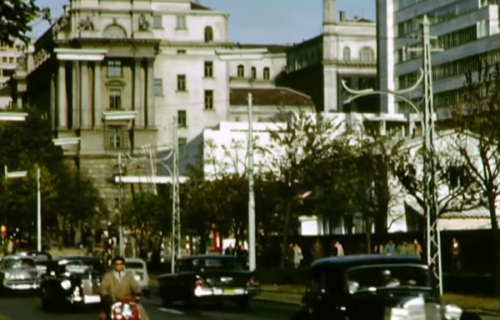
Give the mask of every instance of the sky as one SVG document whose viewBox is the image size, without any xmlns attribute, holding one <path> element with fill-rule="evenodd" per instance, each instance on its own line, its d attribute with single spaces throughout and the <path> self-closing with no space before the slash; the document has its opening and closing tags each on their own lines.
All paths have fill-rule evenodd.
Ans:
<svg viewBox="0 0 500 320">
<path fill-rule="evenodd" d="M 269 44 L 289 44 L 298 43 L 315 36 L 321 33 L 323 0 L 200 0 L 201 4 L 216 10 L 230 13 L 230 41 L 244 43 Z M 371 19 L 375 19 L 375 0 L 337 0 L 337 11 L 341 10 L 346 11 L 348 18 L 352 18 L 354 15 L 361 16 Z M 52 17 L 59 17 L 62 13 L 62 6 L 70 0 L 36 0 L 37 4 L 42 7 L 50 7 L 52 11 Z M 35 38 L 41 35 L 48 28 L 48 24 L 44 22 L 39 22 L 34 25 L 32 34 Z"/>
</svg>

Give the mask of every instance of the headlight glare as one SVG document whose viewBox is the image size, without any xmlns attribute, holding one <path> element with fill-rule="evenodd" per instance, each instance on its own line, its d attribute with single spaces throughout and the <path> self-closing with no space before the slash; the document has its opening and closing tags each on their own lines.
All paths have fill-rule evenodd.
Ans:
<svg viewBox="0 0 500 320">
<path fill-rule="evenodd" d="M 66 279 L 65 281 L 64 279 L 61 283 L 61 287 L 65 290 L 67 290 L 71 288 L 71 281 L 70 281 Z"/>
<path fill-rule="evenodd" d="M 5 274 L 5 279 L 8 280 L 13 279 L 13 275 L 7 272 Z"/>
<path fill-rule="evenodd" d="M 396 308 L 392 308 L 390 314 L 390 320 L 407 320 L 408 318 L 409 313 L 407 309 L 395 307 Z"/>
</svg>

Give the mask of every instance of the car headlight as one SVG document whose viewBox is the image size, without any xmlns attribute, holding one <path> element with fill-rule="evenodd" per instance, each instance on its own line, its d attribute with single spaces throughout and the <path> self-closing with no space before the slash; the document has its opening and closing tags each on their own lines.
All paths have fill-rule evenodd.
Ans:
<svg viewBox="0 0 500 320">
<path fill-rule="evenodd" d="M 13 275 L 7 272 L 5 274 L 5 279 L 8 280 L 9 280 L 14 278 Z"/>
<path fill-rule="evenodd" d="M 131 317 L 132 316 L 132 312 L 131 307 L 129 304 L 124 304 L 122 310 L 122 316 L 126 319 Z"/>
<path fill-rule="evenodd" d="M 446 319 L 449 320 L 458 320 L 461 318 L 462 312 L 463 312 L 461 308 L 455 305 L 446 305 L 444 314 Z"/>
<path fill-rule="evenodd" d="M 67 280 L 63 280 L 61 283 L 61 287 L 65 290 L 66 290 L 70 289 L 72 285 L 71 282 L 72 281 L 70 281 L 66 279 Z"/>
</svg>

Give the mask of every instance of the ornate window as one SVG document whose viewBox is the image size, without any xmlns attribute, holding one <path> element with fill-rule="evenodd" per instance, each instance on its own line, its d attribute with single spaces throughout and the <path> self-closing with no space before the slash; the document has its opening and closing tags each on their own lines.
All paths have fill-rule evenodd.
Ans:
<svg viewBox="0 0 500 320">
<path fill-rule="evenodd" d="M 163 82 L 161 78 L 156 78 L 158 79 L 154 79 L 154 92 L 155 96 L 162 96 L 163 94 Z"/>
<path fill-rule="evenodd" d="M 205 110 L 213 110 L 214 106 L 214 94 L 213 90 L 205 90 L 205 94 L 204 92 L 205 98 L 204 96 L 205 104 Z"/>
<path fill-rule="evenodd" d="M 178 110 L 177 112 L 177 116 L 178 126 L 179 128 L 183 128 L 187 127 L 187 114 L 186 110 Z"/>
<path fill-rule="evenodd" d="M 244 66 L 242 65 L 238 65 L 237 70 L 237 77 L 239 78 L 243 78 L 245 77 L 245 73 Z"/>
<path fill-rule="evenodd" d="M 343 60 L 348 62 L 351 61 L 351 49 L 348 47 L 344 47 L 343 52 Z"/>
<path fill-rule="evenodd" d="M 107 65 L 107 76 L 110 77 L 121 77 L 122 75 L 122 65 L 120 60 L 108 60 Z"/>
<path fill-rule="evenodd" d="M 161 29 L 163 27 L 163 23 L 162 22 L 163 16 L 161 15 L 154 15 L 153 18 L 153 28 L 156 29 Z"/>
<path fill-rule="evenodd" d="M 374 62 L 375 60 L 375 54 L 373 49 L 368 47 L 365 47 L 361 49 L 360 54 L 360 60 L 363 62 Z"/>
<path fill-rule="evenodd" d="M 212 78 L 213 76 L 213 62 L 211 61 L 205 61 L 204 66 L 204 74 L 205 78 Z"/>
<path fill-rule="evenodd" d="M 184 15 L 178 15 L 176 18 L 176 29 L 180 29 L 182 30 L 187 29 L 186 18 L 186 16 Z"/>
<path fill-rule="evenodd" d="M 109 109 L 112 110 L 119 110 L 122 108 L 121 103 L 121 90 L 119 89 L 110 89 L 109 92 Z"/>
<path fill-rule="evenodd" d="M 207 26 L 204 31 L 204 41 L 207 43 L 213 42 L 213 28 L 209 26 Z"/>
<path fill-rule="evenodd" d="M 104 30 L 103 34 L 104 38 L 127 38 L 127 34 L 125 30 L 121 26 L 114 24 L 109 26 Z"/>
<path fill-rule="evenodd" d="M 252 67 L 251 70 L 251 77 L 252 79 L 256 79 L 257 77 L 257 71 L 255 67 Z"/>
<path fill-rule="evenodd" d="M 266 67 L 263 70 L 263 76 L 264 80 L 270 80 L 270 68 Z"/>
<path fill-rule="evenodd" d="M 186 75 L 177 75 L 177 91 L 181 91 L 182 92 L 187 90 L 186 81 Z"/>
<path fill-rule="evenodd" d="M 106 129 L 106 147 L 109 149 L 122 149 L 126 147 L 126 131 L 124 126 L 108 126 Z"/>
</svg>

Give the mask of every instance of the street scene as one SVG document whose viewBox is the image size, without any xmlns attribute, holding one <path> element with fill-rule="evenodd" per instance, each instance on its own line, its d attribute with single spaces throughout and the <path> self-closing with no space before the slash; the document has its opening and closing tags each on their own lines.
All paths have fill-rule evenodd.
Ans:
<svg viewBox="0 0 500 320">
<path fill-rule="evenodd" d="M 500 189 L 500 33 L 498 29 L 499 1 L 363 0 L 161 0 L 0 0 L 0 277 L 0 320 L 51 319 L 153 320 L 157 319 L 328 320 L 408 319 L 487 320 L 500 318 Z"/>
</svg>

